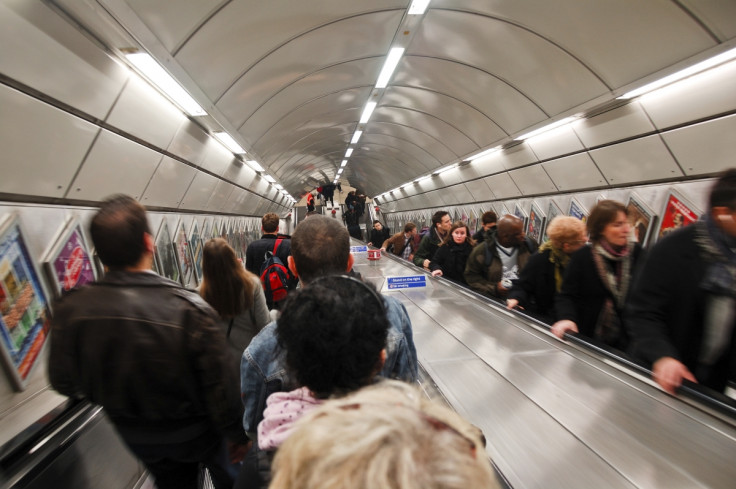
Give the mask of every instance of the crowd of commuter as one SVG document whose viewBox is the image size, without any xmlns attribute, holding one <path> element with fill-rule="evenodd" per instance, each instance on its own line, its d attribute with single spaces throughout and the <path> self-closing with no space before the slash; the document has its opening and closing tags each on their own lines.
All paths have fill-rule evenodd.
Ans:
<svg viewBox="0 0 736 489">
<path fill-rule="evenodd" d="M 106 199 L 92 220 L 89 234 L 108 273 L 100 280 L 66 294 L 56 303 L 48 366 L 51 385 L 62 394 L 102 405 L 127 446 L 147 466 L 158 488 L 196 488 L 200 466 L 207 467 L 215 488 L 489 487 L 497 487 L 479 431 L 456 414 L 430 402 L 409 385 L 417 381 L 418 365 L 411 321 L 405 307 L 394 297 L 382 295 L 354 271 L 349 229 L 336 220 L 315 214 L 298 225 L 291 236 L 279 234 L 277 214 L 266 214 L 262 220 L 263 237 L 249 245 L 244 266 L 224 239 L 208 239 L 203 250 L 203 279 L 197 292 L 150 272 L 154 249 L 144 207 L 128 196 Z M 581 334 L 651 365 L 655 382 L 673 394 L 685 379 L 722 391 L 736 376 L 736 169 L 724 172 L 713 185 L 705 219 L 666 235 L 647 254 L 635 240 L 624 204 L 601 199 L 585 221 L 559 215 L 548 226 L 548 241 L 540 245 L 525 235 L 519 217 L 484 213 L 480 232 L 473 235 L 466 222 L 452 222 L 447 211 L 434 212 L 431 228 L 421 239 L 414 222 L 392 235 L 376 220 L 368 243 L 513 309 L 519 309 L 550 324 L 554 335 Z M 288 298 L 277 303 L 267 300 L 262 268 L 272 262 L 288 270 Z M 355 208 L 360 200 L 349 194 Z"/>
<path fill-rule="evenodd" d="M 550 332 L 563 339 L 566 334 L 579 334 L 651 367 L 654 380 L 672 394 L 685 378 L 723 392 L 729 381 L 736 382 L 736 168 L 721 173 L 711 189 L 708 211 L 702 220 L 666 234 L 646 253 L 627 218 L 627 209 L 622 203 L 611 200 L 600 200 L 584 222 L 576 217 L 557 216 L 547 226 L 548 241 L 540 244 L 525 235 L 521 218 L 510 215 L 497 217 L 493 212 L 485 212 L 481 218 L 482 228 L 470 238 L 467 224 L 460 221 L 452 223 L 448 211 L 434 212 L 430 230 L 422 239 L 412 259 L 402 253 L 410 243 L 409 231 L 417 229 L 414 223 L 407 223 L 403 232 L 392 236 L 381 245 L 382 251 L 391 251 L 416 265 L 505 304 L 508 309 L 518 309 L 550 325 Z"/>
</svg>

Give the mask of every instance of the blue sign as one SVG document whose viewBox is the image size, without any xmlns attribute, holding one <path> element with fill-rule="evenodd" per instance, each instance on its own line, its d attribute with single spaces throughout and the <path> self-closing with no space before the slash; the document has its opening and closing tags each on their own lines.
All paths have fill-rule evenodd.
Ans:
<svg viewBox="0 0 736 489">
<path fill-rule="evenodd" d="M 368 247 L 364 245 L 365 246 L 351 246 L 350 248 L 350 252 L 353 253 L 357 253 L 366 252 L 368 251 Z"/>
<path fill-rule="evenodd" d="M 417 276 L 387 277 L 387 289 L 399 289 L 408 288 L 427 287 L 426 275 L 419 275 Z"/>
</svg>

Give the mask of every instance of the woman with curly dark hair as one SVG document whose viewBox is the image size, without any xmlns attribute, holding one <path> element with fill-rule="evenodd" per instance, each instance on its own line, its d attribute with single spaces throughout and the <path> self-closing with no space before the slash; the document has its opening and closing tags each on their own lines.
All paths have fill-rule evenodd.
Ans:
<svg viewBox="0 0 736 489">
<path fill-rule="evenodd" d="M 284 354 L 288 371 L 302 387 L 290 392 L 277 392 L 268 397 L 263 421 L 258 425 L 258 443 L 261 450 L 275 450 L 287 437 L 297 419 L 330 397 L 344 395 L 371 383 L 383 366 L 386 356 L 386 345 L 389 323 L 385 313 L 383 301 L 372 286 L 352 277 L 344 276 L 327 276 L 315 280 L 288 298 L 279 318 L 276 331 L 279 346 Z"/>
</svg>

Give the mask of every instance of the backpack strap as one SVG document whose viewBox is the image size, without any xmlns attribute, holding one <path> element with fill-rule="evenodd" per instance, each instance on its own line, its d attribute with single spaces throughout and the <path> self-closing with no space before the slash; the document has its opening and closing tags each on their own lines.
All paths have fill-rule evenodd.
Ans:
<svg viewBox="0 0 736 489">
<path fill-rule="evenodd" d="M 283 238 L 278 238 L 275 243 L 274 247 L 272 251 L 272 253 L 275 257 L 278 248 L 280 244 L 283 240 Z"/>
</svg>

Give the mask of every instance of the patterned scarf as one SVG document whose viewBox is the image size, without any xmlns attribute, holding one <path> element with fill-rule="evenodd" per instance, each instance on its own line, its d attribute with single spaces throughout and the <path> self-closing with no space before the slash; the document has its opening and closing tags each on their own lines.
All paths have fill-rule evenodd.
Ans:
<svg viewBox="0 0 736 489">
<path fill-rule="evenodd" d="M 549 261 L 554 265 L 555 275 L 555 290 L 559 293 L 561 289 L 564 272 L 565 269 L 570 260 L 570 256 L 565 253 L 560 249 L 553 245 L 551 241 L 547 241 L 539 247 L 539 253 L 542 253 L 548 250 L 550 251 L 549 256 Z"/>
<path fill-rule="evenodd" d="M 629 242 L 621 248 L 614 247 L 602 239 L 593 245 L 593 260 L 604 288 L 611 294 L 605 300 L 595 328 L 595 337 L 612 346 L 616 346 L 621 336 L 622 326 L 617 311 L 622 310 L 630 282 L 631 276 L 631 252 L 633 245 Z M 606 261 L 613 262 L 613 272 L 608 266 Z"/>
</svg>

